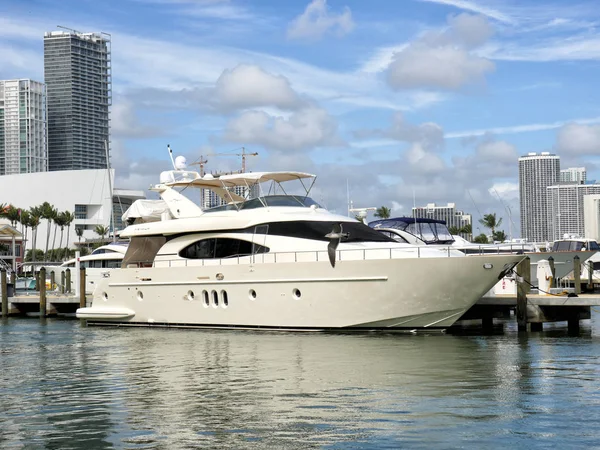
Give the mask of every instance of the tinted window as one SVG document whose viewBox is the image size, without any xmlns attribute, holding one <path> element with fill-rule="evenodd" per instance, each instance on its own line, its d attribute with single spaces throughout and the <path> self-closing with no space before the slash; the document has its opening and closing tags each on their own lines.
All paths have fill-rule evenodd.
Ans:
<svg viewBox="0 0 600 450">
<path fill-rule="evenodd" d="M 269 224 L 269 235 L 279 235 L 298 238 L 325 241 L 330 240 L 325 236 L 332 231 L 334 225 L 340 224 L 340 222 L 302 221 L 297 221 L 293 222 L 274 222 Z M 342 242 L 394 242 L 394 240 L 371 228 L 359 222 L 341 222 L 342 230 L 347 236 L 342 238 Z"/>
<path fill-rule="evenodd" d="M 600 247 L 596 241 L 590 241 L 589 244 L 589 250 L 600 250 Z"/>
<path fill-rule="evenodd" d="M 179 256 L 188 259 L 219 259 L 250 255 L 254 253 L 264 253 L 270 251 L 266 247 L 243 240 L 227 238 L 212 238 L 198 241 L 192 244 L 180 251 Z"/>
</svg>

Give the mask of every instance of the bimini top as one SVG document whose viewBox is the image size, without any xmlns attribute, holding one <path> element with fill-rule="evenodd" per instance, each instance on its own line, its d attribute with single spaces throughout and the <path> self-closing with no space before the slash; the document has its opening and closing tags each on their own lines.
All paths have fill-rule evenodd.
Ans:
<svg viewBox="0 0 600 450">
<path fill-rule="evenodd" d="M 259 183 L 272 181 L 278 183 L 309 178 L 317 178 L 312 174 L 300 172 L 256 172 L 232 174 L 223 175 L 215 177 L 211 174 L 207 174 L 201 178 L 197 172 L 179 171 L 169 171 L 161 173 L 161 183 L 173 187 L 184 187 L 189 186 L 201 188 L 209 188 L 213 187 L 220 188 L 226 188 L 238 186 L 250 186 Z M 175 175 L 182 175 L 178 177 Z"/>
<path fill-rule="evenodd" d="M 378 229 L 388 228 L 389 229 L 396 229 L 407 232 L 417 237 L 428 244 L 450 244 L 455 241 L 447 227 L 445 221 L 425 218 L 401 217 L 397 218 L 383 219 L 370 222 L 368 225 L 373 228 Z"/>
</svg>

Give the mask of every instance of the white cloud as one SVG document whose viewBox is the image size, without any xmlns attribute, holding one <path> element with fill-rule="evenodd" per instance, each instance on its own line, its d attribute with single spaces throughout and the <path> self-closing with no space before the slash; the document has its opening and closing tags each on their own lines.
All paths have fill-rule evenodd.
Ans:
<svg viewBox="0 0 600 450">
<path fill-rule="evenodd" d="M 438 124 L 431 122 L 424 123 L 417 125 L 406 122 L 404 116 L 401 112 L 396 112 L 393 117 L 390 127 L 385 129 L 365 130 L 356 131 L 355 135 L 359 138 L 381 137 L 397 141 L 408 142 L 414 144 L 418 144 L 427 151 L 438 150 L 443 147 L 444 141 L 443 129 Z M 387 145 L 391 142 L 387 140 L 369 142 L 369 146 L 377 145 L 378 143 L 382 145 Z"/>
<path fill-rule="evenodd" d="M 123 138 L 149 138 L 161 135 L 164 131 L 159 127 L 155 126 L 147 126 L 140 123 L 133 103 L 126 101 L 116 101 L 111 108 L 111 135 Z"/>
<path fill-rule="evenodd" d="M 472 83 L 483 81 L 486 74 L 493 71 L 495 67 L 494 63 L 473 53 L 469 50 L 482 44 L 491 36 L 492 30 L 485 18 L 464 14 L 448 18 L 449 28 L 440 32 L 428 32 L 401 50 L 395 53 L 387 73 L 387 80 L 390 86 L 395 89 L 409 89 L 422 87 L 455 90 Z"/>
<path fill-rule="evenodd" d="M 556 145 L 557 151 L 562 154 L 581 155 L 592 155 L 596 156 L 600 155 L 600 125 L 586 125 L 571 123 L 562 127 L 558 132 Z"/>
<path fill-rule="evenodd" d="M 487 16 L 501 22 L 510 23 L 516 22 L 513 18 L 499 10 L 483 6 L 467 0 L 419 0 L 425 2 L 441 4 L 455 7 L 464 10 Z"/>
<path fill-rule="evenodd" d="M 269 149 L 286 151 L 307 150 L 322 146 L 340 146 L 345 144 L 337 135 L 337 121 L 323 109 L 316 107 L 307 107 L 291 114 L 288 118 L 270 116 L 262 111 L 248 111 L 231 120 L 227 125 L 223 138 L 228 141 L 264 146 Z"/>
<path fill-rule="evenodd" d="M 445 134 L 445 138 L 460 138 L 476 136 L 481 136 L 492 133 L 493 134 L 514 134 L 526 132 L 530 132 L 547 130 L 559 128 L 571 122 L 581 124 L 593 124 L 600 123 L 600 117 L 596 117 L 590 118 L 573 119 L 548 123 L 527 124 L 504 127 L 494 127 L 486 129 L 468 130 L 465 131 L 451 132 Z"/>
<path fill-rule="evenodd" d="M 491 188 L 488 191 L 491 195 L 496 196 L 496 194 L 504 201 L 518 201 L 520 197 L 519 188 L 518 183 L 512 182 L 498 182 L 493 184 Z"/>
<path fill-rule="evenodd" d="M 487 140 L 476 146 L 476 155 L 483 160 L 509 164 L 517 162 L 518 155 L 515 146 L 504 141 L 499 141 Z"/>
<path fill-rule="evenodd" d="M 331 32 L 339 36 L 342 36 L 352 31 L 354 25 L 351 12 L 349 8 L 345 7 L 343 12 L 339 14 L 335 14 L 328 11 L 327 0 L 313 0 L 306 8 L 304 12 L 293 20 L 290 24 L 287 31 L 287 37 L 290 39 L 303 39 L 316 40 L 322 38 L 326 33 Z"/>
<path fill-rule="evenodd" d="M 225 70 L 217 80 L 215 88 L 213 101 L 219 110 L 234 110 L 262 106 L 272 106 L 286 110 L 296 109 L 305 103 L 291 87 L 287 78 L 270 74 L 255 65 L 240 65 L 231 70 Z"/>
</svg>

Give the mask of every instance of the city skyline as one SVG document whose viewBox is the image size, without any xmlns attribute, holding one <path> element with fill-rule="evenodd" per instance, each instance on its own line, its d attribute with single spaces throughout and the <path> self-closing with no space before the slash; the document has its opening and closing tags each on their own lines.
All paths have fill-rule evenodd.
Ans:
<svg viewBox="0 0 600 450">
<path fill-rule="evenodd" d="M 109 111 L 111 100 L 110 36 L 100 33 L 83 33 L 75 30 L 48 31 L 44 33 L 44 80 L 46 84 L 48 120 L 48 167 L 50 171 L 65 170 L 100 169 L 108 167 L 107 160 L 110 150 Z"/>
<path fill-rule="evenodd" d="M 325 0 L 284 2 L 250 1 L 132 0 L 81 5 L 70 0 L 50 8 L 43 2 L 35 0 L 25 6 L 11 1 L 0 32 L 1 79 L 23 78 L 41 79 L 42 35 L 60 24 L 83 30 L 104 30 L 113 37 L 113 161 L 119 186 L 141 188 L 157 180 L 159 171 L 169 168 L 166 143 L 192 163 L 202 155 L 231 151 L 243 145 L 261 155 L 248 163 L 251 170 L 303 170 L 320 175 L 313 196 L 330 209 L 346 212 L 347 179 L 355 206 L 389 206 L 394 215 L 409 215 L 415 198 L 418 204 L 456 202 L 477 221 L 481 215 L 494 212 L 508 224 L 505 203 L 514 213 L 513 220 L 519 224 L 518 155 L 548 150 L 561 156 L 565 167 L 587 167 L 588 178 L 598 179 L 600 131 L 593 67 L 600 56 L 594 49 L 596 9 L 591 1 L 568 7 L 545 2 L 436 1 L 369 2 Z M 238 170 L 239 159 L 209 157 L 208 171 Z"/>
</svg>

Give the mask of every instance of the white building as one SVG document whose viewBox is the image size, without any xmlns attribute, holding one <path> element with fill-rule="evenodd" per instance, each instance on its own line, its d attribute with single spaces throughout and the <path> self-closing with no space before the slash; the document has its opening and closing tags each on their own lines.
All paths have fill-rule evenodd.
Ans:
<svg viewBox="0 0 600 450">
<path fill-rule="evenodd" d="M 201 206 L 203 209 L 207 209 L 227 204 L 227 202 L 217 195 L 212 191 L 208 189 L 202 189 L 202 199 Z M 256 198 L 258 193 L 258 185 L 248 187 L 244 186 L 236 186 L 232 188 L 229 188 L 233 193 L 246 199 Z"/>
<path fill-rule="evenodd" d="M 584 195 L 583 199 L 584 207 L 584 237 L 590 239 L 595 239 L 596 241 L 600 241 L 600 195 Z"/>
<path fill-rule="evenodd" d="M 585 184 L 587 177 L 587 173 L 585 167 L 581 167 L 577 168 L 569 168 L 560 170 L 560 183 L 574 183 Z"/>
<path fill-rule="evenodd" d="M 46 127 L 46 93 L 45 84 L 27 79 L 0 81 L 0 175 L 40 172 L 48 170 Z"/>
<path fill-rule="evenodd" d="M 547 187 L 556 185 L 560 178 L 560 157 L 546 152 L 539 153 L 531 153 L 518 159 L 519 175 L 520 207 L 521 237 L 531 242 L 543 242 L 551 239 L 551 233 L 549 224 L 551 220 L 549 207 Z"/>
<path fill-rule="evenodd" d="M 600 184 L 561 184 L 547 187 L 548 192 L 550 219 L 550 240 L 556 240 L 561 238 L 566 234 L 571 234 L 583 237 L 585 232 L 584 196 L 592 194 L 600 194 Z"/>
<path fill-rule="evenodd" d="M 94 231 L 95 227 L 99 224 L 110 228 L 111 220 L 111 205 L 115 205 L 116 214 L 115 221 L 119 225 L 121 209 L 123 213 L 131 203 L 137 199 L 145 198 L 144 192 L 135 190 L 114 189 L 114 202 L 109 188 L 108 171 L 104 169 L 89 169 L 83 170 L 44 172 L 32 174 L 7 175 L 0 177 L 0 190 L 3 202 L 24 210 L 40 205 L 44 202 L 48 202 L 60 212 L 67 211 L 74 213 L 75 219 L 71 225 L 68 237 L 66 228 L 64 234 L 63 246 L 72 244 L 79 241 L 75 229 L 80 228 L 84 229 L 82 239 L 95 239 L 99 237 Z M 45 250 L 47 227 L 46 220 L 42 219 L 37 232 L 37 248 Z M 31 249 L 31 232 L 28 237 L 27 249 Z M 51 228 L 50 248 L 51 248 L 54 230 Z M 58 248 L 59 230 L 55 244 Z M 16 227 L 21 231 L 21 224 Z"/>
<path fill-rule="evenodd" d="M 426 218 L 445 221 L 448 228 L 452 227 L 461 228 L 467 225 L 472 225 L 472 216 L 456 209 L 455 203 L 449 203 L 444 206 L 438 206 L 434 203 L 429 203 L 424 207 L 412 207 L 412 213 L 413 217 L 420 218 Z"/>
</svg>

